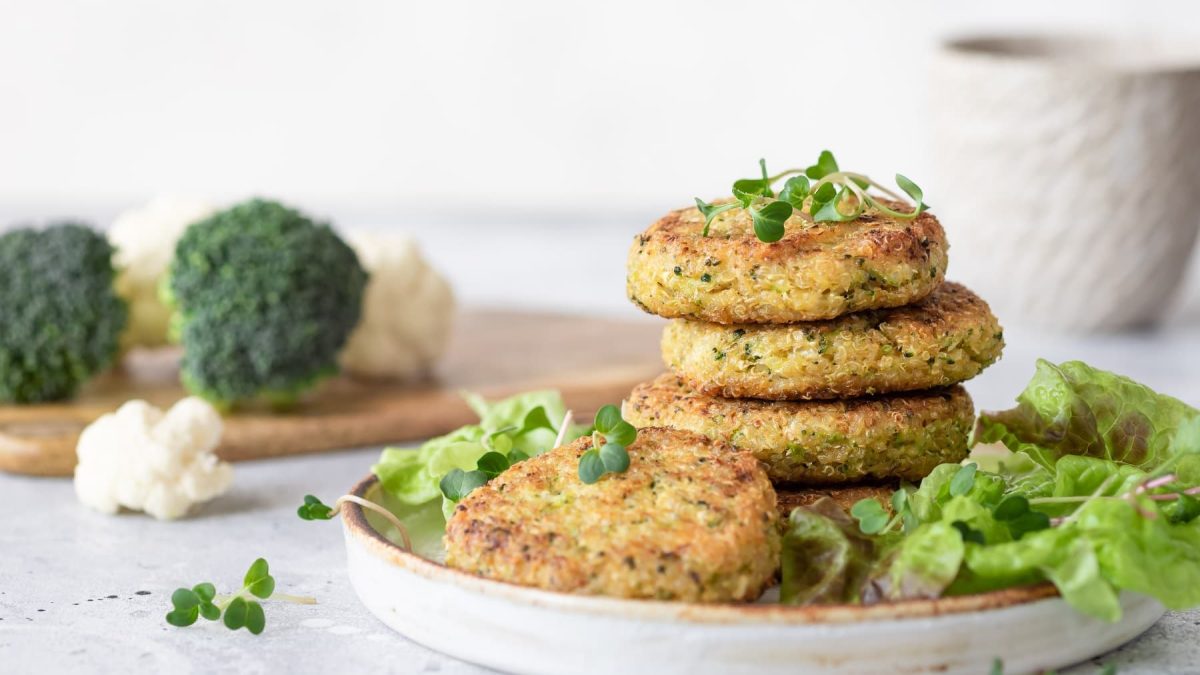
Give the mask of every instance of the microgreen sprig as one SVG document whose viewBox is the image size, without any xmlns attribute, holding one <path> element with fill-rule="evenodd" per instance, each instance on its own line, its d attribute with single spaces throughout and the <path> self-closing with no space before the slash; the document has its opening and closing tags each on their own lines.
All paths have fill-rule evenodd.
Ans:
<svg viewBox="0 0 1200 675">
<path fill-rule="evenodd" d="M 476 489 L 515 465 L 530 458 L 528 454 L 513 447 L 516 439 L 532 431 L 540 429 L 556 430 L 544 408 L 539 406 L 527 413 L 520 426 L 509 426 L 490 433 L 482 442 L 488 450 L 476 460 L 476 468 L 471 470 L 455 468 L 446 473 L 439 482 L 439 488 L 444 497 L 452 502 L 459 502 Z M 411 552 L 412 544 L 408 530 L 399 518 L 385 507 L 354 495 L 343 495 L 336 500 L 333 506 L 327 505 L 313 495 L 306 495 L 302 504 L 298 507 L 297 516 L 304 520 L 329 520 L 339 514 L 343 505 L 349 502 L 374 511 L 384 517 L 400 533 L 403 548 Z M 561 444 L 572 423 L 573 413 L 568 410 L 556 433 L 555 448 Z"/>
<path fill-rule="evenodd" d="M 330 520 L 339 514 L 343 505 L 349 502 L 374 511 L 384 517 L 391 525 L 397 529 L 401 536 L 403 548 L 408 551 L 412 550 L 411 538 L 406 527 L 395 514 L 383 506 L 354 495 L 343 495 L 336 500 L 333 506 L 326 505 L 318 498 L 311 494 L 305 496 L 303 502 L 297 510 L 298 517 L 304 520 Z"/>
<path fill-rule="evenodd" d="M 579 479 L 586 484 L 593 484 L 609 473 L 623 473 L 629 468 L 630 460 L 627 448 L 636 440 L 637 434 L 636 428 L 622 418 L 620 409 L 614 405 L 605 405 L 597 413 L 594 424 L 595 428 L 592 437 L 592 447 L 581 456 L 578 471 Z"/>
<path fill-rule="evenodd" d="M 259 600 L 273 599 L 302 604 L 316 604 L 315 598 L 275 593 L 276 582 L 269 572 L 269 565 L 265 559 L 259 557 L 251 565 L 243 578 L 243 588 L 236 593 L 225 596 L 217 596 L 215 586 L 205 581 L 190 588 L 179 588 L 171 596 L 172 610 L 166 614 L 166 622 L 174 626 L 185 627 L 194 624 L 201 617 L 213 622 L 223 617 L 223 624 L 232 631 L 245 627 L 253 635 L 259 635 L 265 628 L 265 614 Z"/>
<path fill-rule="evenodd" d="M 452 502 L 459 502 L 473 491 L 518 463 L 530 458 L 527 453 L 513 449 L 514 441 L 525 434 L 540 429 L 556 430 L 543 406 L 538 406 L 527 413 L 520 427 L 512 426 L 497 430 L 484 439 L 484 445 L 490 450 L 477 459 L 475 470 L 452 469 L 440 480 L 439 487 L 444 497 Z M 568 411 L 557 432 L 556 447 L 560 442 L 572 422 L 572 413 Z"/>
<path fill-rule="evenodd" d="M 924 202 L 922 189 L 904 175 L 896 174 L 895 179 L 898 186 L 916 205 L 911 211 L 897 211 L 869 191 L 874 189 L 889 199 L 904 202 L 905 197 L 859 173 L 842 171 L 832 153 L 825 149 L 813 165 L 803 169 L 790 169 L 770 176 L 763 159 L 759 161 L 761 177 L 740 179 L 733 183 L 732 190 L 734 201 L 713 205 L 696 197 L 697 209 L 706 217 L 702 235 L 707 237 L 712 223 L 719 214 L 739 208 L 750 213 L 755 233 L 759 240 L 769 243 L 779 241 L 785 233 L 785 223 L 794 214 L 809 222 L 843 222 L 855 220 L 869 208 L 897 219 L 913 219 L 929 208 Z M 787 178 L 778 194 L 774 190 L 773 185 L 783 178 Z"/>
</svg>

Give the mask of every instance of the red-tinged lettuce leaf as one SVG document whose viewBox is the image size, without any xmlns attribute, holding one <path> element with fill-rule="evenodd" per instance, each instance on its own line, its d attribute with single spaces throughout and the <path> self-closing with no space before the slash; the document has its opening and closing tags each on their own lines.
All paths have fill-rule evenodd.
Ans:
<svg viewBox="0 0 1200 675">
<path fill-rule="evenodd" d="M 855 521 L 830 498 L 825 497 L 811 505 L 794 509 L 789 518 L 788 528 L 783 539 L 781 597 L 782 604 L 797 605 L 858 602 L 865 582 L 876 558 L 876 539 L 862 533 Z"/>
<path fill-rule="evenodd" d="M 1184 424 L 1200 416 L 1200 411 L 1172 397 L 1160 394 L 1123 376 L 1096 369 L 1077 361 L 1056 365 L 1039 359 L 1035 376 L 1018 398 L 1018 407 L 1006 411 L 982 413 L 975 434 L 978 442 L 1001 442 L 1014 452 L 1024 452 L 1044 467 L 1052 468 L 1057 459 L 1066 455 L 1080 455 L 1101 458 L 1132 465 L 1151 472 L 1176 452 L 1175 436 Z"/>
</svg>

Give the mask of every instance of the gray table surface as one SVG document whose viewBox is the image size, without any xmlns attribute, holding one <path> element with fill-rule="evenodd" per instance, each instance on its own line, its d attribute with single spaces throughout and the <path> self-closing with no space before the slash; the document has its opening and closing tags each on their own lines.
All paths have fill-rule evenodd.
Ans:
<svg viewBox="0 0 1200 675">
<path fill-rule="evenodd" d="M 378 450 L 358 450 L 339 453 L 237 464 L 232 491 L 183 520 L 163 523 L 135 513 L 112 518 L 78 506 L 69 480 L 0 475 L 0 673 L 123 672 L 318 672 L 477 673 L 483 670 L 425 649 L 390 631 L 361 608 L 347 580 L 339 523 L 300 521 L 293 512 L 304 494 L 313 493 L 332 500 L 366 474 Z M 1057 359 L 1077 358 L 1126 373 L 1194 405 L 1200 402 L 1200 328 L 1179 328 L 1159 333 L 1082 341 L 1010 332 L 1006 359 L 969 385 L 980 409 L 1005 406 L 1027 381 L 1036 355 Z M 238 588 L 246 567 L 259 555 L 270 560 L 279 592 L 315 596 L 320 603 L 314 606 L 267 603 L 267 631 L 258 637 L 207 623 L 180 630 L 163 622 L 173 589 L 209 580 L 222 589 Z M 1118 651 L 1067 672 L 1094 673 L 1099 663 L 1116 663 L 1122 673 L 1195 673 L 1200 671 L 1200 610 L 1169 614 L 1143 636 Z"/>
</svg>

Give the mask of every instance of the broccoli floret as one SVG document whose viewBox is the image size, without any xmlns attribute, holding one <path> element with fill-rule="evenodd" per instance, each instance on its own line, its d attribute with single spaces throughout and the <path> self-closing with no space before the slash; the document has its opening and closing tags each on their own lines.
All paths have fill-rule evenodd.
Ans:
<svg viewBox="0 0 1200 675">
<path fill-rule="evenodd" d="M 175 308 L 171 336 L 184 345 L 180 377 L 188 390 L 224 408 L 257 399 L 284 408 L 322 379 L 337 372 L 337 356 L 359 318 L 366 275 L 355 254 L 326 223 L 316 223 L 299 212 L 272 201 L 252 199 L 190 225 L 178 242 L 164 285 L 164 299 Z"/>
<path fill-rule="evenodd" d="M 0 236 L 0 401 L 23 403 L 57 400 L 71 397 L 85 381 L 112 363 L 127 319 L 127 305 L 114 293 L 113 249 L 103 236 L 82 224 L 62 223 L 39 230 L 27 228 L 17 229 Z"/>
</svg>

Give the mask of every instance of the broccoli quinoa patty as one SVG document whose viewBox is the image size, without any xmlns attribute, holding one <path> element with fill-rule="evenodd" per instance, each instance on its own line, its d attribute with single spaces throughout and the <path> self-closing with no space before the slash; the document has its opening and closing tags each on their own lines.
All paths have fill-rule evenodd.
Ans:
<svg viewBox="0 0 1200 675">
<path fill-rule="evenodd" d="M 780 556 L 779 521 L 775 493 L 765 472 L 752 456 L 688 431 L 644 427 L 628 450 L 631 461 L 626 473 L 604 475 L 596 484 L 586 485 L 577 477 L 579 459 L 591 446 L 590 436 L 519 463 L 462 500 L 447 524 L 446 565 L 493 579 L 562 592 L 632 598 L 705 602 L 752 601 L 774 580 Z"/>
<path fill-rule="evenodd" d="M 772 481 L 823 485 L 887 479 L 920 480 L 939 464 L 960 461 L 968 455 L 968 438 L 974 422 L 973 402 L 961 386 L 903 394 L 830 401 L 774 402 L 713 397 L 693 391 L 681 378 L 668 374 L 634 388 L 625 406 L 626 419 L 636 426 L 665 426 L 699 433 L 751 453 L 763 463 Z"/>
<path fill-rule="evenodd" d="M 786 527 L 785 521 L 790 515 L 791 511 L 800 506 L 810 506 L 824 498 L 829 498 L 847 512 L 860 500 L 870 498 L 878 500 L 888 513 L 892 513 L 891 496 L 899 486 L 897 482 L 874 484 L 861 484 L 832 487 L 801 487 L 777 488 L 777 502 L 782 524 Z"/>
<path fill-rule="evenodd" d="M 667 326 L 662 337 L 662 352 L 665 364 L 703 393 L 728 397 L 779 400 L 834 399 L 947 386 L 972 378 L 1000 357 L 1003 345 L 1002 329 L 985 302 L 960 284 L 946 283 L 923 301 L 903 307 L 857 313 L 829 321 L 778 325 L 733 325 L 677 320 Z"/>
<path fill-rule="evenodd" d="M 794 215 L 786 224 L 786 235 L 775 244 L 757 240 L 749 212 L 738 208 L 715 217 L 708 236 L 701 236 L 705 217 L 694 207 L 672 211 L 635 238 L 628 257 L 627 292 L 631 300 L 645 311 L 669 318 L 686 318 L 724 324 L 745 323 L 786 323 L 829 319 L 853 312 L 906 305 L 926 297 L 944 280 L 948 245 L 939 221 L 926 211 L 913 220 L 898 220 L 870 210 L 854 221 L 841 223 L 810 223 Z"/>
</svg>

